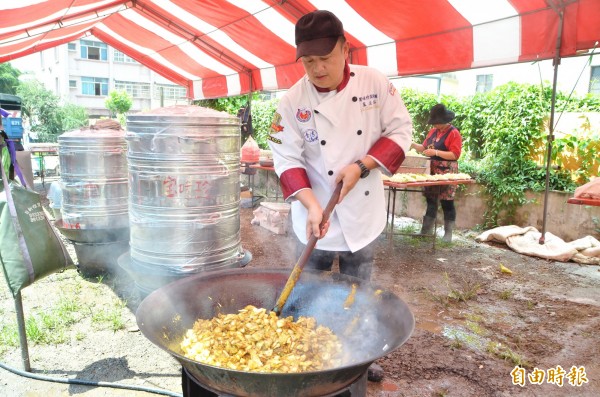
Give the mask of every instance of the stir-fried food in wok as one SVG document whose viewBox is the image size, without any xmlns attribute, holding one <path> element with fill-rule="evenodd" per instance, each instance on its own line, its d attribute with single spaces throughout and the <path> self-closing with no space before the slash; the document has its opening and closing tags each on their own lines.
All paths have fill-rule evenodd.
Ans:
<svg viewBox="0 0 600 397">
<path fill-rule="evenodd" d="M 185 357 L 202 363 L 242 371 L 290 373 L 320 370 L 336 367 L 341 365 L 342 345 L 338 338 L 329 328 L 317 324 L 313 317 L 300 317 L 295 322 L 292 317 L 281 318 L 263 308 L 259 308 L 249 305 L 235 314 L 221 314 L 209 320 L 200 319 L 195 322 L 193 328 L 187 331 L 181 344 Z"/>
</svg>

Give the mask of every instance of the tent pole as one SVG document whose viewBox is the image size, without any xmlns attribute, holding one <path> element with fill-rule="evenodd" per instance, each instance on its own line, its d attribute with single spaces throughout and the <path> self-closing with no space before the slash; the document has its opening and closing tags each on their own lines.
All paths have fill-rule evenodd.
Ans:
<svg viewBox="0 0 600 397">
<path fill-rule="evenodd" d="M 252 71 L 248 71 L 249 80 L 249 84 L 248 101 L 248 106 L 251 111 L 251 102 L 253 91 L 253 84 L 252 86 L 253 80 Z"/>
<path fill-rule="evenodd" d="M 18 329 L 21 349 L 21 354 L 23 367 L 24 371 L 29 372 L 31 371 L 28 349 L 23 307 L 22 302 L 21 294 L 19 291 L 14 298 Z"/>
<path fill-rule="evenodd" d="M 547 213 L 549 189 L 549 184 L 551 164 L 552 146 L 554 138 L 554 120 L 556 99 L 558 67 L 560 63 L 560 53 L 564 16 L 564 8 L 555 11 L 558 13 L 559 20 L 555 55 L 553 61 L 554 72 L 553 77 L 553 83 L 551 101 L 551 109 L 549 125 L 548 129 L 549 129 L 547 140 L 546 169 L 545 190 L 543 212 L 543 222 L 541 235 L 539 240 L 539 244 L 545 244 L 545 237 L 547 222 Z"/>
</svg>

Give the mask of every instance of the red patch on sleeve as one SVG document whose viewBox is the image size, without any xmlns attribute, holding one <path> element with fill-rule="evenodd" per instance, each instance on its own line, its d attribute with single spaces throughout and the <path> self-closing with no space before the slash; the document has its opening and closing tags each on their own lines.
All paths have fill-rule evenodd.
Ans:
<svg viewBox="0 0 600 397">
<path fill-rule="evenodd" d="M 389 138 L 383 137 L 377 141 L 369 151 L 368 154 L 375 158 L 393 174 L 398 170 L 405 158 L 405 154 L 402 148 Z"/>
<path fill-rule="evenodd" d="M 285 171 L 281 174 L 280 179 L 280 183 L 284 199 L 287 200 L 291 195 L 299 190 L 306 188 L 312 188 L 307 174 L 305 169 L 301 168 L 293 168 Z"/>
</svg>

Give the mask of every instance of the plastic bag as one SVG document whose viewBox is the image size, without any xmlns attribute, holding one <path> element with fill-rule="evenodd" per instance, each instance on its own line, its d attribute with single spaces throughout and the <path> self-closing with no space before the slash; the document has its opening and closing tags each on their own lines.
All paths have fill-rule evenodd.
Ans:
<svg viewBox="0 0 600 397">
<path fill-rule="evenodd" d="M 244 144 L 241 149 L 241 162 L 246 163 L 258 163 L 260 156 L 260 149 L 258 145 L 255 140 L 251 137 L 249 137 Z"/>
<path fill-rule="evenodd" d="M 4 167 L 0 167 L 3 181 L 0 194 L 0 261 L 9 287 L 14 297 L 24 288 L 44 277 L 73 265 L 72 260 L 57 233 L 50 224 L 43 209 L 39 194 L 20 185 L 16 182 L 8 179 Z M 13 162 L 13 166 L 18 170 L 18 165 Z"/>
</svg>

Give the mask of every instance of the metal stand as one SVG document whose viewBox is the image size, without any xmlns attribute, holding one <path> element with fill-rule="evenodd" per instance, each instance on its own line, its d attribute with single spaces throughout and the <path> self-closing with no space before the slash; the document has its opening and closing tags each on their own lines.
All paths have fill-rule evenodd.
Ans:
<svg viewBox="0 0 600 397">
<path fill-rule="evenodd" d="M 389 225 L 389 229 L 387 232 L 388 240 L 391 247 L 393 242 L 393 238 L 394 234 L 400 235 L 404 235 L 416 237 L 424 237 L 432 239 L 432 248 L 435 252 L 436 247 L 437 227 L 437 217 L 435 218 L 434 223 L 433 234 L 409 233 L 394 233 L 395 206 L 396 204 L 396 194 L 397 190 L 400 190 L 408 192 L 421 192 L 421 190 L 410 189 L 404 188 L 400 189 L 392 186 L 387 186 L 388 192 L 387 218 L 386 218 Z"/>
<path fill-rule="evenodd" d="M 21 348 L 21 354 L 23 366 L 24 371 L 29 372 L 31 370 L 29 357 L 24 315 L 21 294 L 22 293 L 18 292 L 14 299 L 16 312 L 18 329 Z"/>
<path fill-rule="evenodd" d="M 194 378 L 189 374 L 185 368 L 182 368 L 182 385 L 183 397 L 236 397 L 229 394 L 222 394 L 196 382 Z M 323 397 L 366 397 L 368 384 L 367 379 L 367 372 L 366 372 L 361 376 L 352 384 L 345 389 Z"/>
<path fill-rule="evenodd" d="M 471 179 L 464 180 L 432 181 L 413 182 L 405 183 L 399 183 L 384 181 L 384 187 L 388 189 L 388 199 L 387 216 L 386 220 L 390 223 L 389 231 L 385 230 L 391 245 L 393 238 L 393 234 L 395 211 L 396 191 L 400 190 L 408 192 L 422 192 L 422 190 L 418 190 L 410 189 L 409 187 L 415 188 L 432 187 L 437 187 L 438 191 L 438 197 L 442 187 L 452 185 L 474 184 L 476 182 Z M 437 216 L 434 221 L 433 235 L 417 234 L 395 233 L 401 235 L 407 235 L 423 237 L 431 237 L 433 242 L 433 250 L 435 250 L 437 233 Z M 391 214 L 391 223 L 389 220 Z"/>
<path fill-rule="evenodd" d="M 278 178 L 274 171 L 274 167 L 270 166 L 262 166 L 258 164 L 253 164 L 248 167 L 255 170 L 258 175 L 258 183 L 260 186 L 260 170 L 264 171 L 265 175 L 265 183 L 264 196 L 256 195 L 254 194 L 255 190 L 255 183 L 254 178 L 255 174 L 249 174 L 249 184 L 252 191 L 253 199 L 253 204 L 255 199 L 255 198 L 259 198 L 255 201 L 257 201 L 263 198 L 268 199 L 269 197 L 269 187 L 270 175 L 274 173 L 275 179 L 275 187 L 276 185 L 275 194 L 275 201 L 279 201 L 279 190 L 277 187 L 278 182 Z"/>
</svg>

